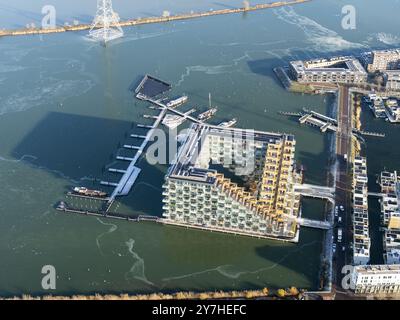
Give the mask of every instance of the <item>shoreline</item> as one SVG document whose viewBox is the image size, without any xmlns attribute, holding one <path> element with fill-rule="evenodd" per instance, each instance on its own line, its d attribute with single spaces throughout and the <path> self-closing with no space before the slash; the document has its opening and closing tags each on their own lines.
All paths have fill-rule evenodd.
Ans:
<svg viewBox="0 0 400 320">
<path fill-rule="evenodd" d="M 170 16 L 165 16 L 153 17 L 130 19 L 119 23 L 120 27 L 125 27 L 148 24 L 160 23 L 173 21 L 184 20 L 206 17 L 210 16 L 223 15 L 248 12 L 267 9 L 287 6 L 310 2 L 311 0 L 292 0 L 282 2 L 282 1 L 265 4 L 259 4 L 247 7 L 231 9 L 225 9 L 202 12 L 195 13 L 181 14 Z M 38 28 L 28 29 L 20 29 L 0 30 L 0 37 L 18 36 L 22 36 L 42 34 L 47 34 L 82 31 L 91 29 L 91 24 L 81 24 L 73 26 L 61 26 L 51 29 L 42 29 Z"/>
<path fill-rule="evenodd" d="M 148 301 L 183 300 L 205 300 L 216 299 L 220 300 L 229 299 L 261 299 L 265 300 L 288 299 L 293 299 L 298 300 L 308 293 L 305 291 L 294 287 L 271 290 L 265 287 L 266 288 L 255 290 L 245 290 L 223 291 L 222 290 L 197 292 L 191 291 L 180 291 L 172 293 L 163 293 L 137 294 L 129 294 L 125 293 L 117 294 L 99 294 L 95 293 L 91 294 L 63 295 L 48 295 L 50 294 L 32 296 L 28 294 L 24 294 L 20 296 L 6 297 L 0 297 L 0 300 L 121 300 Z"/>
</svg>

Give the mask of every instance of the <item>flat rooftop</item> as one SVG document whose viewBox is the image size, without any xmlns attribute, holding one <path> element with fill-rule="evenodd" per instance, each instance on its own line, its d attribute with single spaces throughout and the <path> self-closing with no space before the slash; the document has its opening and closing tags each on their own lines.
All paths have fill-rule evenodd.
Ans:
<svg viewBox="0 0 400 320">
<path fill-rule="evenodd" d="M 355 268 L 358 273 L 363 273 L 367 274 L 376 273 L 383 274 L 396 272 L 400 272 L 400 265 L 366 265 L 364 266 L 356 266 Z"/>
<path fill-rule="evenodd" d="M 289 62 L 295 70 L 300 73 L 303 72 L 314 72 L 318 73 L 325 72 L 353 72 L 366 73 L 365 69 L 364 69 L 359 60 L 352 56 L 342 56 L 338 57 L 334 57 L 329 59 L 317 59 L 305 61 L 300 60 Z"/>
<path fill-rule="evenodd" d="M 223 137 L 238 138 L 261 143 L 266 146 L 270 143 L 274 143 L 283 139 L 287 141 L 296 141 L 293 135 L 266 132 L 234 128 L 225 128 L 212 126 L 201 124 L 193 124 L 189 130 L 184 142 L 180 148 L 176 159 L 174 163 L 170 168 L 167 174 L 168 177 L 174 179 L 181 179 L 200 183 L 213 184 L 216 179 L 210 174 L 216 172 L 215 170 L 200 168 L 195 166 L 197 160 L 202 151 L 205 142 L 208 135 Z"/>
</svg>

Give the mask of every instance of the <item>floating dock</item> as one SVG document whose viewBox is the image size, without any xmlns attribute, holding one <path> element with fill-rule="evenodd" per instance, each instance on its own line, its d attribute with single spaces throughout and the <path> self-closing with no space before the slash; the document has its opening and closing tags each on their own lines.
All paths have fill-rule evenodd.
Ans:
<svg viewBox="0 0 400 320">
<path fill-rule="evenodd" d="M 328 131 L 334 132 L 338 132 L 338 123 L 336 119 L 331 118 L 327 116 L 311 110 L 303 108 L 303 112 L 279 112 L 279 114 L 287 116 L 294 116 L 299 118 L 299 124 L 306 124 L 317 127 L 324 133 Z M 353 130 L 353 134 L 360 138 L 360 136 L 385 137 L 384 133 L 373 132 L 358 130 L 354 128 Z"/>
<path fill-rule="evenodd" d="M 170 90 L 172 86 L 168 83 L 162 80 L 156 78 L 146 74 L 135 90 L 135 93 L 139 100 L 141 95 L 146 96 L 156 97 Z"/>
<path fill-rule="evenodd" d="M 160 113 L 156 118 L 156 120 L 151 127 L 151 129 L 147 132 L 146 136 L 140 136 L 144 140 L 140 146 L 124 145 L 124 148 L 133 149 L 137 151 L 133 158 L 127 157 L 117 156 L 116 159 L 119 160 L 130 161 L 130 163 L 119 182 L 116 186 L 109 199 L 109 203 L 110 202 L 114 201 L 117 196 L 124 196 L 128 194 L 132 188 L 141 171 L 141 169 L 135 166 L 137 162 L 143 153 L 148 144 L 152 137 L 156 128 L 157 128 L 164 117 L 166 115 L 167 109 L 163 109 Z M 138 136 L 137 134 L 133 136 Z"/>
</svg>

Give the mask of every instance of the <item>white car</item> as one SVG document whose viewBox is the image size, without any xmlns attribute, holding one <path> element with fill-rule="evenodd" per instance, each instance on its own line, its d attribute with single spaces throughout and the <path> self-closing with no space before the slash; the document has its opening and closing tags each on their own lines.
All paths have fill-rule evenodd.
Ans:
<svg viewBox="0 0 400 320">
<path fill-rule="evenodd" d="M 339 217 L 338 219 L 338 223 L 342 223 L 342 217 Z"/>
<path fill-rule="evenodd" d="M 339 228 L 337 234 L 338 242 L 341 243 L 342 239 L 342 229 Z"/>
<path fill-rule="evenodd" d="M 343 206 L 340 206 L 340 210 L 343 212 L 345 210 Z"/>
</svg>

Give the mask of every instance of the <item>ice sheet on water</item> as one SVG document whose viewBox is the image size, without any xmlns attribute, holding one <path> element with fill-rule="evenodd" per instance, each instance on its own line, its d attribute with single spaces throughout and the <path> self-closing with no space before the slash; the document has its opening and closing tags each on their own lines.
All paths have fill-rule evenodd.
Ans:
<svg viewBox="0 0 400 320">
<path fill-rule="evenodd" d="M 364 45 L 360 43 L 356 43 L 346 40 L 335 31 L 327 28 L 323 26 L 314 20 L 305 16 L 299 14 L 291 7 L 285 7 L 287 8 L 274 9 L 274 12 L 278 18 L 285 22 L 296 26 L 301 29 L 304 33 L 308 42 L 309 42 L 312 48 L 311 49 L 322 51 L 336 51 L 360 48 L 364 47 Z"/>
</svg>

